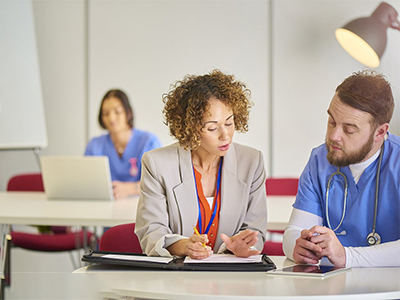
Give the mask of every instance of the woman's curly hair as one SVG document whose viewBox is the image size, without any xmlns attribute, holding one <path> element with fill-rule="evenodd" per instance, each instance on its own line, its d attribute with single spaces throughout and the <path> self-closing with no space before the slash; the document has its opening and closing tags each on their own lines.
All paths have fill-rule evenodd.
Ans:
<svg viewBox="0 0 400 300">
<path fill-rule="evenodd" d="M 253 104 L 250 99 L 250 91 L 244 83 L 235 80 L 234 75 L 227 75 L 218 70 L 213 70 L 211 73 L 199 76 L 190 75 L 186 75 L 183 80 L 179 81 L 172 85 L 172 89 L 169 93 L 163 94 L 164 107 L 163 111 L 165 119 L 164 123 L 169 126 L 170 134 L 178 140 L 179 144 L 186 149 L 195 150 L 201 143 L 201 132 L 204 126 L 203 122 L 203 118 L 209 107 L 209 102 L 210 98 L 216 98 L 232 109 L 234 118 L 235 130 L 243 133 L 248 131 L 248 122 L 250 109 Z"/>
</svg>

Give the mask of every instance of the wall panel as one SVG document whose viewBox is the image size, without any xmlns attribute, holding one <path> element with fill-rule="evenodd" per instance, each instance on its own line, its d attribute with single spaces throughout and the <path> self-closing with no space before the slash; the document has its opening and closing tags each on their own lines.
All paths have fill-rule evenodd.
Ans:
<svg viewBox="0 0 400 300">
<path fill-rule="evenodd" d="M 92 137 L 101 133 L 97 120 L 98 110 L 102 96 L 109 88 L 120 88 L 126 91 L 131 100 L 136 116 L 136 127 L 157 133 L 164 145 L 173 142 L 163 121 L 162 108 L 162 94 L 169 91 L 170 85 L 187 74 L 203 74 L 217 68 L 224 72 L 235 75 L 237 79 L 245 82 L 252 93 L 252 99 L 255 105 L 252 111 L 250 129 L 248 133 L 235 135 L 235 140 L 255 147 L 263 151 L 267 161 L 268 153 L 268 111 L 269 107 L 268 46 L 268 1 L 208 1 L 204 0 L 190 1 L 90 1 L 89 12 L 89 136 Z"/>
<path fill-rule="evenodd" d="M 272 78 L 273 94 L 272 98 L 273 106 L 272 147 L 273 175 L 278 176 L 299 176 L 308 160 L 312 148 L 324 143 L 327 118 L 326 111 L 336 88 L 344 79 L 356 71 L 362 70 L 363 66 L 347 54 L 338 44 L 334 35 L 335 29 L 358 17 L 370 15 L 381 1 L 349 1 L 319 0 L 297 1 L 285 0 L 273 2 L 272 14 L 273 18 L 273 71 Z M 387 50 L 382 59 L 381 65 L 377 70 L 386 74 L 393 87 L 395 99 L 400 99 L 400 78 L 399 74 L 400 66 L 400 37 L 399 32 L 391 29 L 389 33 L 389 44 Z M 397 109 L 392 121 L 391 132 L 400 134 L 399 117 Z M 387 1 L 399 11 L 400 11 L 400 1 Z"/>
</svg>

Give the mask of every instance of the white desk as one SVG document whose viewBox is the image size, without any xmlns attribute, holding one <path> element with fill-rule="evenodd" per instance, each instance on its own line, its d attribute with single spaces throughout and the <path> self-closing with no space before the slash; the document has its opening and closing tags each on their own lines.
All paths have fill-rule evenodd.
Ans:
<svg viewBox="0 0 400 300">
<path fill-rule="evenodd" d="M 276 276 L 268 275 L 264 272 L 212 272 L 168 271 L 138 271 L 128 267 L 94 266 L 77 269 L 74 273 L 57 272 L 47 273 L 13 273 L 13 280 L 11 288 L 5 288 L 5 299 L 22 299 L 26 300 L 41 299 L 103 299 L 107 297 L 111 299 L 125 299 L 124 296 L 139 297 L 150 299 L 236 300 L 278 300 L 339 299 L 343 300 L 352 299 L 400 299 L 400 268 L 362 268 L 356 269 L 324 279 L 314 278 L 303 278 Z M 293 263 L 282 257 L 271 257 L 279 268 Z"/>
<path fill-rule="evenodd" d="M 85 226 L 100 226 L 109 227 L 120 224 L 135 222 L 138 197 L 134 197 L 115 201 L 77 200 L 48 200 L 44 192 L 0 192 L 0 224 L 15 225 L 25 225 L 36 224 L 40 225 Z M 2 271 L 1 264 L 6 263 L 6 255 L 0 258 L 0 278 Z M 15 275 L 12 273 L 13 281 Z M 0 230 L 1 235 L 3 230 Z"/>
<path fill-rule="evenodd" d="M 79 200 L 47 200 L 46 195 L 41 192 L 0 192 L 0 224 L 29 224 L 52 225 L 102 226 L 112 226 L 125 223 L 135 222 L 137 209 L 138 197 L 135 197 L 113 201 Z M 294 200 L 294 196 L 269 196 L 267 199 L 268 213 L 268 229 L 275 230 L 284 230 L 289 219 L 292 208 L 291 206 Z"/>
<path fill-rule="evenodd" d="M 138 197 L 135 197 L 114 201 L 78 200 L 47 200 L 46 195 L 41 192 L 0 192 L 0 224 L 29 224 L 52 225 L 99 226 L 112 226 L 125 223 L 135 222 Z"/>
<path fill-rule="evenodd" d="M 292 210 L 292 205 L 295 200 L 295 196 L 267 196 L 267 201 L 268 225 L 267 226 L 268 230 L 284 230 L 288 224 Z"/>
<path fill-rule="evenodd" d="M 244 300 L 255 299 L 259 300 L 276 299 L 378 299 L 400 299 L 400 268 L 354 268 L 347 272 L 323 279 L 317 278 L 306 278 L 268 275 L 264 272 L 207 272 L 161 271 L 136 271 L 128 267 L 94 265 L 76 270 L 73 274 L 83 280 L 87 280 L 93 284 L 97 284 L 96 291 L 101 292 L 105 295 L 114 295 L 115 299 L 124 299 L 123 296 L 151 299 L 177 299 L 220 300 L 225 299 Z M 294 263 L 282 257 L 271 257 L 278 268 L 294 264 Z"/>
</svg>

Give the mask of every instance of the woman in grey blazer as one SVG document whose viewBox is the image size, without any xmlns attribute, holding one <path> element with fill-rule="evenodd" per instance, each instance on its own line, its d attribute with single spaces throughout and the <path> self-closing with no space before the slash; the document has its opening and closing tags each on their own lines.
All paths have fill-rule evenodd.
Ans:
<svg viewBox="0 0 400 300">
<path fill-rule="evenodd" d="M 155 256 L 186 255 L 196 259 L 206 258 L 213 253 L 231 252 L 237 256 L 246 257 L 260 253 L 264 245 L 267 226 L 267 216 L 265 182 L 266 178 L 263 157 L 260 151 L 232 142 L 234 131 L 247 132 L 249 111 L 252 104 L 249 98 L 250 92 L 243 83 L 236 81 L 233 75 L 225 75 L 217 69 L 209 74 L 198 76 L 186 76 L 183 80 L 176 83 L 173 90 L 163 96 L 165 119 L 171 133 L 178 141 L 177 143 L 145 153 L 142 159 L 141 193 L 137 212 L 135 232 L 139 238 L 142 248 L 146 254 Z"/>
</svg>

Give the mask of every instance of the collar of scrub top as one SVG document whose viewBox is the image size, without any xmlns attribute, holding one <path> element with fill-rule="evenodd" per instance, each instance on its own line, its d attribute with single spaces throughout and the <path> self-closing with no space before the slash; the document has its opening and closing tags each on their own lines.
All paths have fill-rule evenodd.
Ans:
<svg viewBox="0 0 400 300">
<path fill-rule="evenodd" d="M 218 171 L 217 182 L 217 189 L 216 193 L 214 197 L 214 209 L 212 215 L 208 224 L 205 231 L 203 233 L 202 231 L 203 227 L 202 226 L 202 219 L 200 205 L 200 199 L 198 193 L 197 184 L 195 175 L 194 166 L 193 167 L 193 172 L 196 190 L 196 192 L 198 203 L 198 207 L 199 213 L 198 217 L 199 229 L 200 234 L 207 234 L 215 217 L 217 210 L 217 206 L 219 206 L 215 202 L 218 198 L 218 197 L 220 190 L 221 174 L 223 157 L 221 157 L 221 158 Z"/>
</svg>

